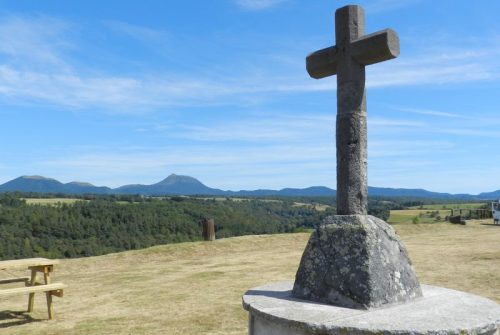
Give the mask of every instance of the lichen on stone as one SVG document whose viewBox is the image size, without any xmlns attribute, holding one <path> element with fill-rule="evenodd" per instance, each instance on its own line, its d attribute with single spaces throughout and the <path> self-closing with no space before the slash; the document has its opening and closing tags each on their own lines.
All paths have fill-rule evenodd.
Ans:
<svg viewBox="0 0 500 335">
<path fill-rule="evenodd" d="M 403 302 L 413 299 L 422 295 L 419 283 L 405 248 L 393 229 L 385 222 L 375 217 L 364 215 L 339 215 L 326 218 L 312 235 L 305 250 L 297 273 L 293 291 L 295 297 L 332 304 L 350 308 L 361 308 L 365 309 L 390 304 Z"/>
</svg>

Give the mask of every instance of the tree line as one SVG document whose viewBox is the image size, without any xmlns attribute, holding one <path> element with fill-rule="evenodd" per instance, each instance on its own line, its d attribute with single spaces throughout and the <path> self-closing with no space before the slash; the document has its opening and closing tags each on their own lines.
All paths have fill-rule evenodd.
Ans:
<svg viewBox="0 0 500 335">
<path fill-rule="evenodd" d="M 180 197 L 158 198 L 130 197 L 125 201 L 123 197 L 105 196 L 78 201 L 72 204 L 44 205 L 28 205 L 19 194 L 2 194 L 0 200 L 0 259 L 8 259 L 32 257 L 68 258 L 92 256 L 121 251 L 149 247 L 154 245 L 201 240 L 201 223 L 202 218 L 215 218 L 217 238 L 254 234 L 288 233 L 301 228 L 311 228 L 326 216 L 334 213 L 333 209 L 320 212 L 308 207 L 295 207 L 292 201 L 265 201 L 253 199 L 242 201 L 220 201 L 213 199 L 189 198 Z"/>
<path fill-rule="evenodd" d="M 61 197 L 61 195 L 17 193 L 0 193 L 0 259 L 10 259 L 32 257 L 67 258 L 94 256 L 115 252 L 149 247 L 155 245 L 201 240 L 201 220 L 205 218 L 215 218 L 217 238 L 255 234 L 289 233 L 313 228 L 327 216 L 335 214 L 335 197 L 279 197 L 239 199 L 235 198 L 179 197 L 146 197 L 138 195 L 81 195 L 75 203 L 60 203 L 56 205 L 26 204 L 25 198 L 43 198 Z M 391 209 L 402 209 L 406 206 L 430 202 L 432 200 L 400 198 L 376 198 L 369 198 L 369 213 L 387 221 Z M 327 205 L 325 211 L 319 211 L 314 207 L 319 204 Z M 296 203 L 307 204 L 301 207 Z"/>
</svg>

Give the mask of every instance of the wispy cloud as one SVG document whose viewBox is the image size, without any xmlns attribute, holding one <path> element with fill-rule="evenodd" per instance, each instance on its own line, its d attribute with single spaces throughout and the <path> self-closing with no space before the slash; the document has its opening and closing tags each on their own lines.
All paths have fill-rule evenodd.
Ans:
<svg viewBox="0 0 500 335">
<path fill-rule="evenodd" d="M 333 133 L 335 121 L 335 116 L 300 116 L 280 115 L 277 117 L 258 117 L 258 119 L 241 119 L 237 121 L 219 123 L 211 125 L 193 125 L 181 126 L 178 133 L 173 135 L 180 137 L 198 141 L 211 142 L 219 141 L 242 142 L 265 142 L 269 143 L 282 142 L 294 143 L 297 142 L 305 143 L 313 141 L 319 144 L 324 143 L 333 143 Z M 321 140 L 317 139 L 321 136 Z"/>
<path fill-rule="evenodd" d="M 393 119 L 384 118 L 376 117 L 372 117 L 374 118 L 370 118 L 368 122 L 369 122 L 370 126 L 381 127 L 406 127 L 404 128 L 413 127 L 411 128 L 418 127 L 422 127 L 426 125 L 424 122 L 411 120 Z"/>
<path fill-rule="evenodd" d="M 167 32 L 160 30 L 142 26 L 134 25 L 126 22 L 118 21 L 105 21 L 104 24 L 109 28 L 115 32 L 131 37 L 135 39 L 142 40 L 148 42 L 157 42 L 165 39 L 169 36 Z"/>
<path fill-rule="evenodd" d="M 447 128 L 443 129 L 438 130 L 443 133 L 462 136 L 480 137 L 493 138 L 500 138 L 500 131 L 496 130 L 485 129 L 477 128 Z"/>
<path fill-rule="evenodd" d="M 5 16 L 0 18 L 0 55 L 4 56 L 3 63 L 8 62 L 18 67 L 23 68 L 29 66 L 32 68 L 46 69 L 48 66 L 52 69 L 56 68 L 66 70 L 68 66 L 64 60 L 64 51 L 74 47 L 66 35 L 66 31 L 70 28 L 70 24 L 65 21 L 43 16 L 26 17 L 12 16 Z"/>
<path fill-rule="evenodd" d="M 428 109 L 411 108 L 403 107 L 397 107 L 393 106 L 392 109 L 403 112 L 416 114 L 425 115 L 426 115 L 449 118 L 465 118 L 464 116 L 454 113 L 445 112 Z"/>
<path fill-rule="evenodd" d="M 369 141 L 369 157 L 377 159 L 391 157 L 408 157 L 414 159 L 420 156 L 427 157 L 430 151 L 435 154 L 440 154 L 455 148 L 456 145 L 450 141 L 422 140 L 400 140 L 396 141 L 382 140 L 377 140 Z"/>
<path fill-rule="evenodd" d="M 371 13 L 378 13 L 391 11 L 395 10 L 415 4 L 422 0 L 371 0 L 366 3 L 364 7 Z"/>
<path fill-rule="evenodd" d="M 45 17 L 31 18 L 10 16 L 0 19 L 0 99 L 10 103 L 25 103 L 47 104 L 63 108 L 102 110 L 118 113 L 140 113 L 168 108 L 219 105 L 246 106 L 273 99 L 276 95 L 295 94 L 336 90 L 335 78 L 316 81 L 308 78 L 301 61 L 284 63 L 278 72 L 274 66 L 257 63 L 247 71 L 240 71 L 235 76 L 234 71 L 221 71 L 217 66 L 200 73 L 182 72 L 175 68 L 158 71 L 151 69 L 126 74 L 114 74 L 105 69 L 79 67 L 68 52 L 80 51 L 74 44 L 69 33 L 70 23 Z M 492 80 L 500 77 L 499 48 L 483 48 L 473 52 L 445 51 L 441 50 L 425 57 L 406 58 L 368 68 L 367 86 L 374 88 L 402 86 L 452 84 Z M 156 39 L 165 37 L 161 31 L 111 20 L 108 25 L 113 30 L 140 39 Z M 277 1 L 245 1 L 246 6 L 253 7 L 277 5 Z M 419 113 L 452 118 L 452 114 L 428 110 Z"/>
<path fill-rule="evenodd" d="M 285 169 L 289 172 L 303 175 L 302 186 L 310 186 L 318 183 L 320 179 L 315 175 L 306 182 L 308 174 L 303 173 L 310 170 L 312 174 L 324 174 L 334 170 L 335 155 L 334 146 L 295 145 L 278 145 L 241 147 L 185 146 L 181 147 L 169 146 L 158 148 L 143 148 L 121 149 L 110 152 L 82 152 L 45 160 L 38 162 L 40 170 L 57 168 L 66 171 L 64 176 L 58 176 L 67 180 L 78 179 L 88 181 L 98 185 L 103 184 L 114 186 L 119 186 L 128 183 L 153 183 L 173 172 L 193 175 L 204 180 L 213 173 L 218 176 L 222 174 L 226 176 L 222 181 L 219 176 L 217 184 L 211 184 L 215 187 L 255 188 L 280 186 L 275 182 L 259 184 L 259 178 L 255 178 L 259 171 L 263 171 L 267 174 L 275 176 L 277 171 Z M 239 182 L 232 186 L 226 181 L 226 177 Z M 281 187 L 299 185 L 282 184 Z M 144 180 L 144 176 L 148 176 L 153 179 Z"/>
<path fill-rule="evenodd" d="M 288 0 L 235 0 L 236 4 L 240 7 L 246 10 L 256 11 L 261 10 L 267 9 L 275 6 Z"/>
<path fill-rule="evenodd" d="M 433 85 L 454 84 L 481 81 L 495 79 L 500 76 L 500 72 L 496 69 L 494 64 L 488 63 L 471 63 L 451 64 L 442 64 L 438 63 L 432 66 L 400 66 L 394 63 L 390 71 L 383 65 L 368 70 L 367 81 L 367 86 L 376 88 L 396 86 Z"/>
</svg>

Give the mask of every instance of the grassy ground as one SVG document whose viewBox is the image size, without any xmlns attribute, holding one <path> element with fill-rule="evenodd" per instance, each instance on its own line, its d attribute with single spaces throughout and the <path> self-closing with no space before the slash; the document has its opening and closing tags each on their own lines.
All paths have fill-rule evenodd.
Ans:
<svg viewBox="0 0 500 335">
<path fill-rule="evenodd" d="M 31 318 L 18 313 L 26 308 L 27 297 L 17 296 L 2 299 L 0 317 L 0 334 L 44 334 L 48 335 L 71 334 L 224 334 L 247 334 L 246 312 L 241 308 L 241 296 L 248 288 L 274 281 L 293 280 L 301 255 L 309 234 L 295 234 L 239 237 L 207 242 L 187 243 L 155 247 L 148 249 L 83 259 L 65 260 L 57 266 L 54 279 L 69 284 L 62 299 L 55 298 L 56 321 L 44 321 L 46 314 L 44 295 L 37 295 L 34 312 Z M 500 227 L 492 225 L 491 220 L 469 222 L 466 226 L 445 223 L 425 224 L 400 223 L 393 225 L 407 245 L 421 283 L 444 286 L 486 296 L 500 303 Z M 16 275 L 25 275 L 23 270 Z"/>
<path fill-rule="evenodd" d="M 27 198 L 23 200 L 25 200 L 27 204 L 42 205 L 51 205 L 68 204 L 72 204 L 76 202 L 77 201 L 86 201 L 81 199 L 67 198 Z"/>
<path fill-rule="evenodd" d="M 412 224 L 415 217 L 418 217 L 418 222 L 424 224 L 436 223 L 437 221 L 435 217 L 431 217 L 430 214 L 433 211 L 438 211 L 438 215 L 440 216 L 443 221 L 446 216 L 451 214 L 451 210 L 437 210 L 415 209 L 411 209 L 409 210 L 395 210 L 391 211 L 391 214 L 388 220 L 389 223 L 394 224 Z"/>
<path fill-rule="evenodd" d="M 324 204 L 318 204 L 314 203 L 314 204 L 298 202 L 293 203 L 293 207 L 305 207 L 309 208 L 314 209 L 321 212 L 325 211 L 329 208 L 331 208 L 331 206 Z"/>
<path fill-rule="evenodd" d="M 412 209 L 424 209 L 430 210 L 451 209 L 477 209 L 483 206 L 488 203 L 463 203 L 461 204 L 440 204 L 428 205 L 409 207 Z M 490 206 L 489 202 L 487 206 Z"/>
</svg>

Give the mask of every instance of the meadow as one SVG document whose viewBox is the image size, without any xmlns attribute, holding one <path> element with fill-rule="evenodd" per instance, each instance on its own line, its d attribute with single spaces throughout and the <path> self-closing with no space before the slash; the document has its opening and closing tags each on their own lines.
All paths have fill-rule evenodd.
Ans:
<svg viewBox="0 0 500 335">
<path fill-rule="evenodd" d="M 470 203 L 448 204 L 428 204 L 420 206 L 413 206 L 408 209 L 418 209 L 435 210 L 439 210 L 444 209 L 442 210 L 459 209 L 478 209 L 485 205 L 485 203 L 474 203 Z"/>
<path fill-rule="evenodd" d="M 214 242 L 192 242 L 160 246 L 96 257 L 62 260 L 54 275 L 54 279 L 68 284 L 64 298 L 55 300 L 56 321 L 46 321 L 45 296 L 37 295 L 34 311 L 31 316 L 21 313 L 26 307 L 27 297 L 13 296 L 2 300 L 0 315 L 0 334 L 62 334 L 227 334 L 247 334 L 247 316 L 241 305 L 241 296 L 248 289 L 268 282 L 293 280 L 301 255 L 309 236 L 305 233 L 291 234 L 259 235 L 221 239 Z M 500 303 L 500 227 L 494 226 L 490 220 L 469 221 L 465 226 L 442 222 L 413 224 L 404 220 L 393 225 L 406 244 L 421 282 L 465 291 L 485 296 Z M 417 213 L 412 210 L 406 213 L 399 211 L 391 217 L 412 217 Z M 24 275 L 25 271 L 18 271 L 16 275 Z"/>
<path fill-rule="evenodd" d="M 406 210 L 392 210 L 389 218 L 387 222 L 394 225 L 408 224 L 412 224 L 414 219 L 418 217 L 418 223 L 427 224 L 436 223 L 444 220 L 445 217 L 451 214 L 451 210 L 438 210 L 430 209 L 432 210 L 424 209 L 410 209 Z M 442 219 L 438 221 L 438 215 Z M 437 212 L 437 214 L 433 214 L 433 212 Z"/>
<path fill-rule="evenodd" d="M 56 206 L 64 204 L 73 204 L 78 201 L 88 201 L 88 200 L 77 198 L 24 198 L 24 199 L 28 205 L 41 205 Z M 224 197 L 223 197 L 195 197 L 198 199 L 207 200 L 211 200 L 219 202 L 231 201 L 234 202 L 243 202 L 254 201 L 255 198 Z M 314 209 L 318 211 L 324 211 L 332 206 L 321 204 L 313 204 L 301 202 L 293 202 L 293 207 L 306 207 Z M 282 203 L 284 200 L 270 199 L 258 199 L 258 201 L 272 203 Z M 121 204 L 130 204 L 130 201 L 116 201 L 116 203 Z M 155 199 L 170 199 L 173 197 L 152 197 Z M 179 198 L 188 199 L 191 197 L 183 196 Z"/>
<path fill-rule="evenodd" d="M 49 205 L 53 206 L 65 204 L 73 204 L 78 201 L 86 201 L 82 199 L 72 198 L 25 198 L 26 203 L 32 205 Z"/>
</svg>

